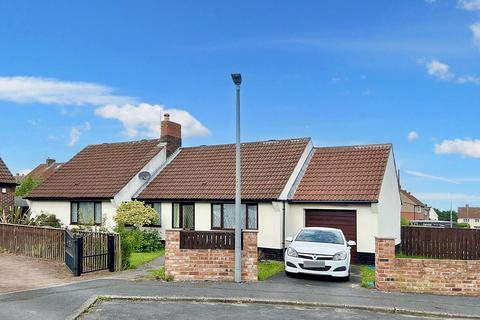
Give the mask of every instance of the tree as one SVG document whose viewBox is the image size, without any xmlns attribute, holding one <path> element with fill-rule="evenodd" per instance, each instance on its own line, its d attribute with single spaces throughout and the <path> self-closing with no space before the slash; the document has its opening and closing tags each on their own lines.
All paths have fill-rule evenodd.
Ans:
<svg viewBox="0 0 480 320">
<path fill-rule="evenodd" d="M 35 176 L 29 175 L 28 176 L 24 178 L 21 182 L 19 186 L 17 186 L 15 193 L 16 196 L 24 197 L 25 196 L 32 191 L 37 187 L 43 182 L 43 178 L 39 176 Z"/>
<path fill-rule="evenodd" d="M 133 201 L 123 202 L 117 209 L 115 218 L 114 218 L 118 225 L 131 225 L 137 228 L 145 225 L 149 225 L 155 222 L 158 218 L 158 214 L 156 210 L 150 207 L 145 206 L 143 202 L 135 200 Z"/>
<path fill-rule="evenodd" d="M 438 216 L 438 220 L 441 221 L 450 221 L 450 210 L 446 210 L 444 211 L 435 208 L 434 210 L 435 210 Z M 457 212 L 453 210 L 452 213 L 452 220 L 453 222 L 457 222 Z"/>
</svg>

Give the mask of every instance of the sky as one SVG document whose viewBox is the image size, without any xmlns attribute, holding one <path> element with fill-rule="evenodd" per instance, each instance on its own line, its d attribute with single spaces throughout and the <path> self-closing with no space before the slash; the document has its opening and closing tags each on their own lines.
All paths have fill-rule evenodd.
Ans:
<svg viewBox="0 0 480 320">
<path fill-rule="evenodd" d="M 235 92 L 230 73 L 242 72 L 242 141 L 311 137 L 316 146 L 393 143 L 402 186 L 430 205 L 443 209 L 467 204 L 480 206 L 480 0 L 324 1 L 30 1 L 3 1 L 0 13 L 0 124 L 3 135 L 0 144 L 0 154 L 12 172 L 27 172 L 49 157 L 65 162 L 87 145 L 158 137 L 160 115 L 169 111 L 172 120 L 182 123 L 185 146 L 235 142 Z"/>
</svg>

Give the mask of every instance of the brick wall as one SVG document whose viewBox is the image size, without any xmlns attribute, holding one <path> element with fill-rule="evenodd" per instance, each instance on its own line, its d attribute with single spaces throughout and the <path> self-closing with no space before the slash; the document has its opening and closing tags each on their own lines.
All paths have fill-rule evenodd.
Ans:
<svg viewBox="0 0 480 320">
<path fill-rule="evenodd" d="M 15 186 L 0 186 L 0 211 L 5 211 L 9 212 L 14 209 L 14 202 Z M 2 190 L 4 188 L 6 189 L 6 193 L 3 193 Z"/>
<path fill-rule="evenodd" d="M 175 280 L 203 280 L 226 281 L 233 281 L 234 277 L 234 250 L 208 249 L 180 249 L 180 230 L 166 230 L 165 253 L 165 268 L 166 272 L 174 276 Z M 244 230 L 243 235 L 242 266 L 242 281 L 257 281 L 257 266 L 258 260 L 257 237 L 257 231 L 250 231 Z"/>
<path fill-rule="evenodd" d="M 376 279 L 375 284 L 377 289 L 384 291 L 394 291 L 456 295 L 480 296 L 480 260 L 457 260 L 435 259 L 425 259 L 395 258 L 395 244 L 394 239 L 382 238 L 376 238 Z"/>
</svg>

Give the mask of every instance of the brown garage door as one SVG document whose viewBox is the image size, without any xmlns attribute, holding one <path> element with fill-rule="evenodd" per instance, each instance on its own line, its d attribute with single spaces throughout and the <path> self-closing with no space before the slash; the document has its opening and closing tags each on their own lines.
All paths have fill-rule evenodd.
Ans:
<svg viewBox="0 0 480 320">
<path fill-rule="evenodd" d="M 324 227 L 337 228 L 342 230 L 344 234 L 347 241 L 352 240 L 357 241 L 356 222 L 356 210 L 306 210 L 305 219 L 305 223 L 306 227 Z M 352 262 L 357 263 L 357 255 L 356 246 L 354 246 L 351 251 L 352 255 Z"/>
</svg>

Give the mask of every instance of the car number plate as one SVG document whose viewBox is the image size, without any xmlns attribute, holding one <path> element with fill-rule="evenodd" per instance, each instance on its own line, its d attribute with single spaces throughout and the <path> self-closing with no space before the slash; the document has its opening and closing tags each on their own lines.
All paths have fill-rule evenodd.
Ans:
<svg viewBox="0 0 480 320">
<path fill-rule="evenodd" d="M 321 260 L 317 261 L 304 261 L 304 267 L 307 268 L 324 268 L 325 266 L 325 262 L 324 260 Z"/>
</svg>

